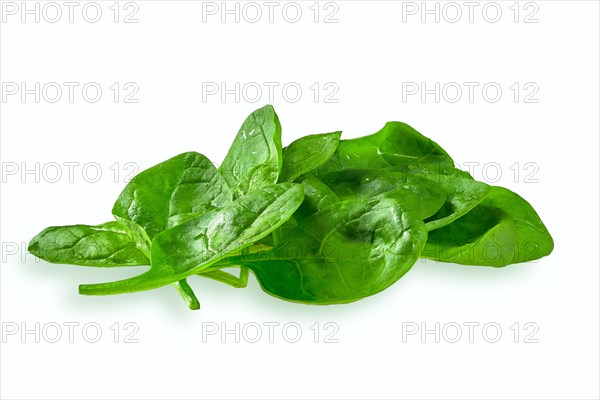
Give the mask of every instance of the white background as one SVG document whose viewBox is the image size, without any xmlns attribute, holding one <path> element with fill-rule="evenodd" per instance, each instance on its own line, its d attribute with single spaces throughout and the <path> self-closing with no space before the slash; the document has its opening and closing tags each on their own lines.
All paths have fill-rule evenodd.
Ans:
<svg viewBox="0 0 600 400">
<path fill-rule="evenodd" d="M 422 3 L 346 1 L 320 5 L 319 23 L 314 22 L 313 2 L 300 3 L 303 13 L 299 23 L 285 21 L 280 3 L 270 24 L 264 3 L 262 20 L 256 23 L 202 13 L 211 5 L 193 1 L 136 1 L 134 6 L 117 5 L 121 12 L 116 24 L 111 2 L 99 2 L 103 15 L 98 23 L 84 21 L 81 2 L 70 24 L 65 5 L 61 21 L 54 23 L 4 11 L 0 43 L 0 77 L 5 97 L 1 104 L 1 324 L 1 398 L 548 398 L 599 398 L 598 122 L 599 98 L 599 4 L 593 1 L 520 3 L 516 24 L 514 2 L 498 2 L 502 15 L 496 24 L 485 20 L 480 2 L 469 23 L 468 8 L 459 1 L 462 18 L 453 24 L 455 10 L 439 2 L 440 18 L 409 13 Z M 475 177 L 493 183 L 498 165 L 503 176 L 496 182 L 521 194 L 535 207 L 555 239 L 555 252 L 540 261 L 498 269 L 418 262 L 410 273 L 383 293 L 349 305 L 319 307 L 282 302 L 262 292 L 252 276 L 248 288 L 241 290 L 199 278 L 190 280 L 202 304 L 201 311 L 189 311 L 171 287 L 141 293 L 108 297 L 78 296 L 77 284 L 115 280 L 141 271 L 96 269 L 40 263 L 24 251 L 25 243 L 45 226 L 105 222 L 132 165 L 144 169 L 184 151 L 196 150 L 220 163 L 246 114 L 269 102 L 265 85 L 262 99 L 203 96 L 205 83 L 279 83 L 273 101 L 283 126 L 284 145 L 305 134 L 343 130 L 346 139 L 375 132 L 388 120 L 404 120 L 443 146 L 463 168 L 469 162 L 480 162 Z M 59 102 L 49 103 L 50 92 L 36 103 L 33 95 L 6 95 L 11 82 L 33 88 L 36 82 L 79 82 L 72 104 L 65 90 Z M 402 97 L 411 82 L 428 85 L 477 82 L 472 103 L 465 87 L 462 99 L 452 104 L 453 91 L 435 101 L 434 95 Z M 209 327 L 234 329 L 237 322 L 248 334 L 236 343 L 234 334 L 203 337 Z M 94 81 L 104 89 L 96 104 L 81 98 L 81 86 Z M 432 329 L 440 323 L 439 344 L 433 334 L 402 337 L 408 326 Z M 291 82 L 302 87 L 302 97 L 295 103 L 281 94 L 281 86 Z M 502 95 L 496 103 L 482 97 L 481 88 L 490 82 L 502 87 Z M 291 344 L 282 332 L 285 323 L 296 323 L 302 330 L 301 340 Z M 137 103 L 123 103 L 123 85 L 129 81 L 138 86 Z M 324 84 L 337 86 L 336 103 L 325 102 Z M 333 343 L 324 343 L 327 321 L 338 327 Z M 494 329 L 481 333 L 486 322 L 502 328 L 502 337 L 494 344 Z M 264 327 L 258 344 L 249 342 L 254 323 Z M 94 329 L 81 333 L 85 323 L 102 328 L 102 337 L 93 344 Z M 122 18 L 136 7 L 138 23 L 123 23 Z M 129 321 L 140 329 L 131 337 L 139 342 L 126 344 L 124 335 L 132 331 Z M 280 323 L 270 344 L 266 323 Z M 118 81 L 122 91 L 115 104 L 110 86 Z M 39 322 L 39 344 L 33 332 L 21 337 L 23 327 L 34 331 Z M 478 323 L 471 344 L 466 323 Z M 455 336 L 454 323 L 463 328 L 457 344 L 449 341 Z M 323 23 L 323 18 L 333 10 L 338 23 Z M 94 184 L 96 167 L 81 171 L 88 164 L 99 168 L 103 176 Z M 72 183 L 65 163 L 76 163 Z M 317 81 L 322 89 L 316 99 L 310 88 Z M 62 337 L 54 344 L 56 323 L 62 327 Z M 77 323 L 71 344 L 67 323 Z M 516 81 L 521 89 L 517 99 L 511 87 Z M 536 23 L 523 22 L 535 10 Z M 319 323 L 320 338 L 314 338 L 314 323 Z M 539 89 L 533 97 L 524 102 L 533 87 Z M 489 5 L 487 19 L 496 18 Z M 58 163 L 62 176 L 55 181 Z"/>
</svg>

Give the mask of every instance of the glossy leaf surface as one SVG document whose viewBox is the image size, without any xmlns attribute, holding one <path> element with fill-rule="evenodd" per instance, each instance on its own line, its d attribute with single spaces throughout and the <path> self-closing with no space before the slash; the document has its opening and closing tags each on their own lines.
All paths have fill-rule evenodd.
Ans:
<svg viewBox="0 0 600 400">
<path fill-rule="evenodd" d="M 422 221 L 403 211 L 397 200 L 385 198 L 373 201 L 348 201 L 337 203 L 305 219 L 287 236 L 282 244 L 271 251 L 242 257 L 235 260 L 250 268 L 254 273 L 265 291 L 281 299 L 316 304 L 328 304 L 352 302 L 383 290 L 402 277 L 412 266 L 418 258 L 428 236 Z"/>
<path fill-rule="evenodd" d="M 421 256 L 447 262 L 498 267 L 533 260 L 550 254 L 554 246 L 551 236 L 531 205 L 510 190 L 475 181 L 468 173 L 455 168 L 453 160 L 439 145 L 404 123 L 390 121 L 377 133 L 357 139 L 340 140 L 340 132 L 304 136 L 282 150 L 279 119 L 272 106 L 268 105 L 253 112 L 242 124 L 222 164 L 218 170 L 204 155 L 194 152 L 181 154 L 140 173 L 126 186 L 113 207 L 113 214 L 117 221 L 96 226 L 80 225 L 47 228 L 32 239 L 28 251 L 49 262 L 102 267 L 151 265 L 145 273 L 121 281 L 79 286 L 81 294 L 100 295 L 142 291 L 173 284 L 191 310 L 200 308 L 200 304 L 186 278 L 191 275 L 199 275 L 239 288 L 246 287 L 250 268 L 265 291 L 281 299 L 311 304 L 331 304 L 352 302 L 384 290 L 403 276 Z M 239 267 L 239 276 L 226 270 Z"/>
<path fill-rule="evenodd" d="M 283 161 L 281 174 L 279 178 L 281 182 L 287 181 L 292 182 L 298 177 L 311 171 L 317 168 L 326 162 L 334 153 L 337 148 L 340 138 L 341 132 L 332 132 L 334 133 L 318 134 L 305 136 L 293 142 L 283 150 Z"/>
<path fill-rule="evenodd" d="M 214 165 L 204 155 L 194 152 L 187 152 L 172 158 L 140 173 L 131 180 L 120 195 L 113 208 L 113 214 L 118 218 L 131 221 L 143 228 L 151 241 L 159 233 L 184 221 L 194 215 L 219 206 L 232 199 L 232 193 Z"/>
<path fill-rule="evenodd" d="M 143 252 L 133 234 L 124 226 L 118 222 L 114 221 L 95 226 L 79 225 L 50 227 L 45 229 L 33 238 L 27 248 L 30 253 L 48 262 L 86 266 L 103 267 L 149 265 L 149 259 Z"/>
<path fill-rule="evenodd" d="M 514 263 L 526 262 L 546 256 L 553 250 L 554 244 L 552 238 L 538 215 L 528 202 L 510 190 L 500 187 L 492 187 L 483 201 L 468 213 L 448 225 L 430 232 L 428 241 L 422 256 L 440 261 L 471 265 L 495 266 L 499 267 Z"/>
<path fill-rule="evenodd" d="M 276 183 L 281 169 L 282 158 L 281 127 L 278 117 L 271 104 L 255 111 L 244 121 L 219 170 L 227 183 L 233 191 L 235 196 L 241 196 L 267 184 Z"/>
<path fill-rule="evenodd" d="M 341 140 L 335 153 L 319 170 L 319 174 L 349 169 L 376 169 L 409 164 L 436 164 L 454 166 L 453 159 L 436 143 L 424 136 L 408 125 L 400 122 L 389 122 L 379 131 L 371 135 L 349 140 Z"/>
<path fill-rule="evenodd" d="M 323 183 L 327 185 L 341 200 L 356 199 L 362 198 L 367 199 L 378 196 L 395 198 L 402 206 L 405 211 L 410 211 L 416 216 L 422 218 L 430 217 L 440 209 L 446 200 L 447 195 L 440 185 L 419 176 L 406 174 L 400 172 L 385 170 L 346 170 L 327 174 L 322 177 Z"/>
<path fill-rule="evenodd" d="M 146 290 L 173 283 L 190 275 L 198 273 L 212 264 L 231 253 L 239 251 L 263 238 L 289 219 L 301 203 L 303 198 L 303 190 L 301 185 L 285 183 L 265 186 L 219 208 L 190 219 L 179 225 L 163 232 L 157 236 L 152 245 L 152 265 L 149 271 L 136 277 L 111 283 L 84 285 L 80 285 L 80 293 L 102 295 Z"/>
</svg>

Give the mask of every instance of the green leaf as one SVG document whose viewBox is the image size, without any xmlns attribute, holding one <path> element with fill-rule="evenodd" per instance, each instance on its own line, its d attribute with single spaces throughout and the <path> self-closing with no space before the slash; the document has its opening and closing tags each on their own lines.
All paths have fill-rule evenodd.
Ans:
<svg viewBox="0 0 600 400">
<path fill-rule="evenodd" d="M 200 305 L 186 279 L 189 275 L 198 275 L 238 287 L 245 287 L 250 268 L 266 292 L 286 300 L 315 304 L 328 304 L 352 302 L 383 290 L 402 277 L 420 256 L 465 264 L 499 266 L 541 258 L 553 250 L 553 240 L 539 217 L 526 201 L 511 191 L 476 181 L 466 172 L 456 169 L 450 156 L 437 144 L 404 123 L 390 121 L 378 133 L 351 140 L 340 140 L 340 132 L 306 136 L 295 141 L 282 150 L 280 122 L 272 106 L 268 105 L 255 111 L 245 120 L 220 168 L 216 169 L 207 158 L 195 152 L 184 153 L 140 173 L 125 188 L 112 209 L 117 221 L 95 226 L 79 225 L 48 228 L 32 239 L 29 248 L 31 253 L 51 262 L 91 266 L 152 265 L 145 273 L 122 281 L 79 286 L 81 294 L 102 295 L 141 291 L 173 284 L 191 309 L 198 309 Z M 241 269 L 239 278 L 221 269 L 232 267 Z"/>
<path fill-rule="evenodd" d="M 396 199 L 383 198 L 369 201 L 363 200 L 339 202 L 305 219 L 291 232 L 287 235 L 283 243 L 271 251 L 235 257 L 230 261 L 245 265 L 253 271 L 264 290 L 271 295 L 287 300 L 306 303 L 321 304 L 348 303 L 372 295 L 385 289 L 403 276 L 417 260 L 426 241 L 427 233 L 421 220 L 404 211 Z"/>
<path fill-rule="evenodd" d="M 470 211 L 486 197 L 489 191 L 489 186 L 484 183 L 476 181 L 467 172 L 457 169 L 450 165 L 422 164 L 408 164 L 385 168 L 384 171 L 393 171 L 406 173 L 412 176 L 418 176 L 436 184 L 446 192 L 447 197 L 445 203 L 433 216 L 429 216 L 425 221 L 428 230 L 437 229 L 450 223 Z"/>
<path fill-rule="evenodd" d="M 288 219 L 303 201 L 303 189 L 301 185 L 287 183 L 265 186 L 219 208 L 190 219 L 158 235 L 152 243 L 152 266 L 146 273 L 129 279 L 103 284 L 80 285 L 80 294 L 102 295 L 131 292 L 151 289 L 166 285 L 200 272 L 229 254 L 242 250 L 269 234 Z"/>
<path fill-rule="evenodd" d="M 134 266 L 149 264 L 149 258 L 144 254 L 143 249 L 129 229 L 118 222 L 113 221 L 96 226 L 80 225 L 50 227 L 45 229 L 33 238 L 28 247 L 30 253 L 46 261 L 54 263 L 99 267 Z"/>
<path fill-rule="evenodd" d="M 140 173 L 131 180 L 120 195 L 113 208 L 112 212 L 116 218 L 133 222 L 143 228 L 151 240 L 162 231 L 176 225 L 197 214 L 219 206 L 232 199 L 231 191 L 213 164 L 204 155 L 194 152 L 187 152 L 179 155 L 146 170 Z M 127 224 L 131 229 L 136 230 L 134 226 Z"/>
<path fill-rule="evenodd" d="M 281 134 L 281 126 L 277 115 L 270 104 L 255 111 L 245 120 L 219 169 L 223 177 L 236 196 L 240 196 L 264 185 L 276 183 L 281 169 L 282 157 Z"/>
<path fill-rule="evenodd" d="M 451 177 L 442 175 L 429 175 L 430 180 L 435 181 L 448 194 L 444 204 L 436 213 L 425 220 L 426 226 L 429 231 L 440 228 L 454 221 L 467 213 L 480 203 L 488 194 L 490 190 L 490 186 L 484 183 L 458 176 Z"/>
<path fill-rule="evenodd" d="M 388 122 L 381 130 L 374 134 L 351 140 L 341 140 L 337 149 L 334 154 L 319 170 L 319 174 L 349 169 L 376 169 L 409 164 L 433 164 L 454 166 L 453 159 L 436 143 L 424 136 L 408 125 L 400 122 Z"/>
<path fill-rule="evenodd" d="M 222 205 L 233 197 L 230 189 L 214 165 L 204 155 L 194 152 L 187 152 L 179 155 L 146 170 L 140 173 L 129 182 L 117 200 L 113 208 L 113 214 L 117 220 L 127 226 L 139 243 L 144 243 L 146 252 L 150 254 L 149 246 L 152 239 L 165 230 L 201 213 Z M 200 305 L 191 288 L 185 280 L 175 283 L 176 289 L 191 309 L 198 309 Z"/>
<path fill-rule="evenodd" d="M 404 210 L 409 211 L 419 218 L 426 218 L 431 216 L 442 207 L 446 199 L 446 191 L 439 185 L 422 177 L 389 170 L 345 170 L 324 175 L 321 180 L 331 188 L 336 195 L 342 200 L 362 198 L 368 199 L 376 196 L 381 197 L 392 197 L 398 200 Z"/>
<path fill-rule="evenodd" d="M 448 225 L 430 232 L 426 247 L 423 253 L 424 257 L 436 260 L 461 264 L 501 267 L 510 264 L 534 260 L 550 254 L 554 246 L 552 238 L 540 218 L 528 202 L 508 189 L 494 186 L 490 188 L 488 195 L 474 208 L 469 212 Z"/>
<path fill-rule="evenodd" d="M 292 182 L 297 178 L 317 168 L 326 162 L 334 153 L 337 148 L 340 138 L 342 132 L 332 132 L 334 133 L 317 134 L 305 136 L 293 142 L 283 150 L 283 159 L 282 170 L 278 180 L 281 182 L 287 181 Z"/>
<path fill-rule="evenodd" d="M 304 200 L 303 202 L 294 215 L 295 219 L 300 220 L 340 201 L 339 197 L 331 190 L 331 188 L 315 177 L 307 176 L 301 181 L 304 187 Z"/>
</svg>

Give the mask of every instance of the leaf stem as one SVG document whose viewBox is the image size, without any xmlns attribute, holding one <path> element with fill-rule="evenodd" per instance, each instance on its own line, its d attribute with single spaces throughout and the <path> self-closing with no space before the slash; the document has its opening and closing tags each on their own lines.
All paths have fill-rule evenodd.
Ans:
<svg viewBox="0 0 600 400">
<path fill-rule="evenodd" d="M 249 272 L 248 268 L 240 267 L 240 276 L 238 277 L 226 272 L 219 270 L 204 272 L 197 275 L 205 277 L 227 284 L 236 288 L 243 288 L 247 286 Z"/>
<path fill-rule="evenodd" d="M 281 228 L 276 228 L 272 233 L 273 243 L 274 247 L 276 247 L 281 243 L 282 237 Z"/>
<path fill-rule="evenodd" d="M 180 295 L 186 303 L 191 310 L 196 310 L 200 309 L 200 304 L 192 289 L 185 278 L 173 284 L 177 290 Z"/>
</svg>

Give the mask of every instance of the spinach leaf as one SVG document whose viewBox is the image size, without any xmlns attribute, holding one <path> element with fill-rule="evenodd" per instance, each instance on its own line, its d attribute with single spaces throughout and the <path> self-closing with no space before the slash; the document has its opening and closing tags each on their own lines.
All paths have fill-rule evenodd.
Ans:
<svg viewBox="0 0 600 400">
<path fill-rule="evenodd" d="M 270 104 L 253 112 L 243 123 L 219 170 L 236 197 L 243 195 L 266 184 L 276 183 L 281 169 L 282 160 L 281 127 L 278 117 Z"/>
<path fill-rule="evenodd" d="M 379 131 L 371 135 L 349 140 L 341 140 L 337 149 L 334 154 L 319 170 L 319 174 L 349 169 L 376 169 L 409 164 L 433 164 L 453 166 L 454 162 L 450 157 L 438 144 L 427 138 L 408 125 L 400 122 L 389 122 Z"/>
<path fill-rule="evenodd" d="M 229 254 L 242 250 L 269 234 L 291 217 L 303 200 L 303 190 L 301 185 L 287 183 L 265 186 L 226 204 L 222 207 L 189 219 L 182 223 L 159 234 L 152 243 L 151 269 L 147 272 L 132 278 L 115 282 L 100 284 L 80 285 L 80 294 L 100 295 L 123 293 L 152 289 L 173 283 L 190 275 L 198 273 Z"/>
<path fill-rule="evenodd" d="M 307 176 L 301 180 L 304 187 L 304 200 L 303 202 L 294 215 L 295 219 L 302 219 L 334 204 L 340 201 L 339 197 L 328 186 L 318 179 L 310 176 Z"/>
<path fill-rule="evenodd" d="M 235 287 L 246 287 L 250 268 L 265 291 L 282 299 L 313 304 L 328 304 L 352 302 L 383 290 L 403 276 L 420 256 L 457 263 L 496 266 L 533 260 L 550 254 L 554 246 L 552 238 L 533 208 L 521 197 L 507 189 L 475 181 L 468 173 L 456 169 L 450 156 L 437 144 L 401 122 L 389 122 L 377 133 L 357 139 L 340 140 L 340 132 L 306 136 L 295 141 L 282 150 L 280 120 L 271 105 L 255 111 L 245 120 L 219 170 L 202 154 L 192 152 L 181 154 L 140 173 L 126 186 L 113 207 L 114 221 L 96 226 L 80 225 L 47 228 L 32 239 L 28 251 L 50 262 L 102 267 L 151 265 L 145 273 L 125 280 L 80 286 L 81 294 L 100 295 L 141 291 L 172 284 L 192 310 L 201 307 L 186 279 L 191 274 L 213 279 Z M 221 269 L 229 267 L 240 268 L 239 278 Z"/>
<path fill-rule="evenodd" d="M 317 304 L 345 303 L 355 301 L 383 290 L 402 277 L 412 266 L 418 258 L 427 238 L 427 233 L 421 220 L 404 211 L 397 200 L 389 198 L 374 200 L 352 200 L 340 202 L 320 211 L 305 219 L 289 234 L 282 243 L 271 251 L 235 257 L 231 261 L 245 265 L 253 271 L 262 287 L 267 293 L 286 300 Z"/>
<path fill-rule="evenodd" d="M 187 152 L 179 155 L 146 170 L 137 175 L 128 184 L 118 198 L 113 208 L 113 216 L 129 228 L 139 243 L 144 243 L 148 254 L 152 239 L 161 232 L 207 210 L 213 209 L 232 199 L 232 192 L 214 165 L 204 155 L 194 152 Z M 200 305 L 187 281 L 183 280 L 174 284 L 176 288 L 191 309 L 198 309 Z"/>
<path fill-rule="evenodd" d="M 289 232 L 297 226 L 298 222 L 320 210 L 340 201 L 336 194 L 326 185 L 319 180 L 313 177 L 305 175 L 301 182 L 304 189 L 304 200 L 294 213 L 290 219 L 289 219 L 270 235 L 263 238 L 249 249 L 253 253 L 270 249 L 281 242 L 282 238 L 287 236 Z"/>
<path fill-rule="evenodd" d="M 446 192 L 438 185 L 431 181 L 416 175 L 410 175 L 399 172 L 387 170 L 345 170 L 327 174 L 322 177 L 322 181 L 331 188 L 336 195 L 342 200 L 359 198 L 386 197 L 392 197 L 398 200 L 404 210 L 409 211 L 421 218 L 426 218 L 431 216 L 442 207 L 446 199 Z"/>
<path fill-rule="evenodd" d="M 447 195 L 445 203 L 436 213 L 425 220 L 426 226 L 429 231 L 440 228 L 463 216 L 471 210 L 485 198 L 490 190 L 490 188 L 487 184 L 458 176 L 450 177 L 443 175 L 428 175 L 429 179 L 437 183 L 440 187 L 444 189 Z"/>
<path fill-rule="evenodd" d="M 140 173 L 131 180 L 120 195 L 113 208 L 113 215 L 118 219 L 132 222 L 144 229 L 150 240 L 164 230 L 176 225 L 197 214 L 219 206 L 232 199 L 232 193 L 214 165 L 204 155 L 194 152 L 187 152 L 179 155 L 146 170 Z M 135 226 L 127 224 L 132 230 L 136 230 Z"/>
<path fill-rule="evenodd" d="M 530 261 L 548 255 L 553 250 L 554 244 L 551 236 L 535 211 L 528 202 L 513 192 L 505 188 L 493 186 L 485 198 L 474 208 L 469 212 L 448 225 L 430 232 L 423 256 L 440 261 L 452 262 L 460 264 L 502 267 L 509 264 Z"/>
<path fill-rule="evenodd" d="M 133 266 L 148 265 L 150 254 L 144 252 L 144 247 L 138 243 L 135 237 L 129 229 L 117 221 L 112 221 L 97 226 L 81 225 L 50 227 L 45 229 L 33 238 L 27 248 L 30 253 L 46 261 L 56 263 L 100 267 Z"/>
<path fill-rule="evenodd" d="M 341 131 L 330 133 L 309 135 L 301 138 L 293 142 L 283 150 L 283 161 L 281 174 L 279 177 L 279 181 L 283 182 L 287 181 L 292 182 L 298 177 L 311 171 L 317 168 L 327 161 L 334 153 L 337 148 L 340 139 Z"/>
<path fill-rule="evenodd" d="M 437 229 L 450 223 L 468 212 L 485 198 L 490 190 L 488 185 L 482 182 L 475 181 L 469 173 L 457 169 L 450 165 L 422 164 L 407 164 L 385 168 L 384 171 L 394 171 L 406 173 L 413 176 L 418 176 L 436 184 L 446 192 L 447 197 L 445 203 L 436 213 L 436 214 L 425 219 L 427 230 Z"/>
</svg>

